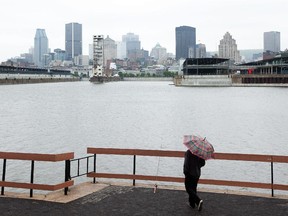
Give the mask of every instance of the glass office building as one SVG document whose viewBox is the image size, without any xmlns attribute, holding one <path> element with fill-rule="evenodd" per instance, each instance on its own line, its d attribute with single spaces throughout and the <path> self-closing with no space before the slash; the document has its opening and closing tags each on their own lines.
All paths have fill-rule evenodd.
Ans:
<svg viewBox="0 0 288 216">
<path fill-rule="evenodd" d="M 264 53 L 265 51 L 269 51 L 276 52 L 274 53 L 280 52 L 280 32 L 275 31 L 272 31 L 268 32 L 264 32 Z"/>
<path fill-rule="evenodd" d="M 48 53 L 49 52 L 48 45 L 48 39 L 46 34 L 45 29 L 36 29 L 36 33 L 34 39 L 34 64 L 39 67 L 43 67 L 44 65 L 43 61 L 44 55 Z"/>
<path fill-rule="evenodd" d="M 72 60 L 77 56 L 82 55 L 82 24 L 76 23 L 69 23 L 65 25 L 65 49 L 67 56 L 67 60 Z"/>
<path fill-rule="evenodd" d="M 196 30 L 194 27 L 186 26 L 179 26 L 181 27 L 176 27 L 175 31 L 176 33 L 176 60 L 180 60 L 178 59 L 183 58 L 185 59 L 189 57 L 189 49 L 194 51 L 193 55 L 195 58 L 196 54 Z"/>
</svg>

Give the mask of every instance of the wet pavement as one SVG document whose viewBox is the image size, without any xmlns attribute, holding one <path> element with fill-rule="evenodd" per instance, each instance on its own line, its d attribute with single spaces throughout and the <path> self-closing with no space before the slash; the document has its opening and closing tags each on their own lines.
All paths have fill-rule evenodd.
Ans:
<svg viewBox="0 0 288 216">
<path fill-rule="evenodd" d="M 222 216 L 229 215 L 238 216 L 247 215 L 251 216 L 256 215 L 262 216 L 263 215 L 284 216 L 288 215 L 288 199 L 283 199 L 240 195 L 236 195 L 221 193 L 199 192 L 198 194 L 204 202 L 202 211 L 200 212 L 195 209 L 190 208 L 187 204 L 188 197 L 187 193 L 183 190 L 158 189 L 156 193 L 153 192 L 153 188 L 124 186 L 113 186 L 111 185 L 90 194 L 67 203 L 61 203 L 25 198 L 13 198 L 5 196 L 0 196 L 0 215 L 3 216 L 11 215 L 16 216 L 38 216 L 49 215 L 53 216 L 94 215 L 116 216 L 123 215 L 159 215 L 157 216 L 172 215 L 182 216 L 189 215 L 207 215 Z"/>
</svg>

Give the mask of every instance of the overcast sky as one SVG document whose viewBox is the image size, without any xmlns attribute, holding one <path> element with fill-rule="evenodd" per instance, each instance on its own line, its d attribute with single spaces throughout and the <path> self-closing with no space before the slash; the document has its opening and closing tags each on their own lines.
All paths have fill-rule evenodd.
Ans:
<svg viewBox="0 0 288 216">
<path fill-rule="evenodd" d="M 236 41 L 239 49 L 263 49 L 263 33 L 267 31 L 279 31 L 281 35 L 281 50 L 288 48 L 288 0 L 179 0 L 175 1 L 171 0 L 100 0 L 51 0 L 47 1 L 31 0 L 1 0 L 0 26 L 1 30 L 0 37 L 0 62 L 27 52 L 33 46 L 35 33 L 37 28 L 45 29 L 52 52 L 56 48 L 65 49 L 65 23 L 76 22 L 82 24 L 83 48 L 83 54 L 88 55 L 88 45 L 92 43 L 93 35 L 100 34 L 111 38 L 116 41 L 122 41 L 122 36 L 130 32 L 138 35 L 143 49 L 150 51 L 158 42 L 170 52 L 175 53 L 175 27 L 184 25 L 196 27 L 196 41 L 206 45 L 207 51 L 217 51 L 219 42 L 228 31 Z"/>
</svg>

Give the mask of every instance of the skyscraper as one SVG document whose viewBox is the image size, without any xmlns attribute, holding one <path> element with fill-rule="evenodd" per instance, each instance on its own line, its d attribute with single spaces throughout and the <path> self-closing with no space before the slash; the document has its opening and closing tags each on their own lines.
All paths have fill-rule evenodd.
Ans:
<svg viewBox="0 0 288 216">
<path fill-rule="evenodd" d="M 139 40 L 139 36 L 134 34 L 135 33 L 127 33 L 127 34 L 122 36 L 122 42 L 125 42 L 126 44 L 126 57 L 130 59 L 134 59 L 138 52 L 140 51 L 141 43 Z"/>
<path fill-rule="evenodd" d="M 280 32 L 275 31 L 272 31 L 268 32 L 264 32 L 264 51 L 280 52 Z"/>
<path fill-rule="evenodd" d="M 107 36 L 104 40 L 104 64 L 107 64 L 107 60 L 109 60 L 117 58 L 117 46 L 114 40 L 112 39 L 107 35 Z"/>
<path fill-rule="evenodd" d="M 69 23 L 65 25 L 65 48 L 67 55 L 67 60 L 73 60 L 73 58 L 79 55 L 82 55 L 82 24 L 76 23 Z"/>
<path fill-rule="evenodd" d="M 175 31 L 176 33 L 176 60 L 180 60 L 178 59 L 183 58 L 185 59 L 189 57 L 189 49 L 192 50 L 194 50 L 194 55 L 192 56 L 195 56 L 196 46 L 196 30 L 194 27 L 184 26 L 179 26 L 181 27 L 176 27 Z"/>
<path fill-rule="evenodd" d="M 36 33 L 34 39 L 34 64 L 39 67 L 43 67 L 44 65 L 43 61 L 42 60 L 45 54 L 46 54 L 49 52 L 48 49 L 48 39 L 46 35 L 45 29 L 36 29 Z"/>
<path fill-rule="evenodd" d="M 226 33 L 223 38 L 223 39 L 220 40 L 220 44 L 218 48 L 219 48 L 219 57 L 223 58 L 227 58 L 233 61 L 233 63 L 239 63 L 241 62 L 241 58 L 239 50 L 237 50 L 237 47 L 236 40 L 232 38 L 232 35 L 228 32 L 226 32 Z"/>
</svg>

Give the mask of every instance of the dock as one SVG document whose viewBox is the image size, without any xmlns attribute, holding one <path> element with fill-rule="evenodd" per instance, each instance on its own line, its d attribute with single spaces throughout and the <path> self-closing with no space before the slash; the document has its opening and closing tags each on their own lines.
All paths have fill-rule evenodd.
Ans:
<svg viewBox="0 0 288 216">
<path fill-rule="evenodd" d="M 199 189 L 198 194 L 204 202 L 202 211 L 200 213 L 196 208 L 192 209 L 187 205 L 188 197 L 184 187 L 175 188 L 158 186 L 156 193 L 154 193 L 153 185 L 130 186 L 115 184 L 85 182 L 76 186 L 69 188 L 69 195 L 64 195 L 62 191 L 52 192 L 46 195 L 38 195 L 30 198 L 28 194 L 20 196 L 15 194 L 7 194 L 4 196 L 0 196 L 0 200 L 1 216 L 15 215 L 19 216 L 24 215 L 37 216 L 54 215 L 68 216 L 79 215 L 83 216 L 94 215 L 100 216 L 115 215 L 137 215 L 141 216 L 154 215 L 162 216 L 167 215 L 172 216 L 199 215 L 206 216 L 211 215 L 218 216 L 229 215 L 238 216 L 247 215 L 251 216 L 266 215 L 280 216 L 287 215 L 288 211 L 288 197 L 276 197 L 272 198 L 268 196 L 256 194 L 235 194 L 222 191 L 212 192 Z"/>
<path fill-rule="evenodd" d="M 74 152 L 70 152 L 55 154 L 25 153 L 17 152 L 0 152 L 0 159 L 3 159 L 2 181 L 0 181 L 1 191 L 0 201 L 1 215 L 33 216 L 54 215 L 68 216 L 75 215 L 157 215 L 216 215 L 250 215 L 264 215 L 283 216 L 288 214 L 288 195 L 284 192 L 288 190 L 287 180 L 282 184 L 274 182 L 274 164 L 283 163 L 288 163 L 288 156 L 282 155 L 258 155 L 254 154 L 214 153 L 214 160 L 227 160 L 266 163 L 270 164 L 271 182 L 247 181 L 237 181 L 230 179 L 210 179 L 200 178 L 198 186 L 198 194 L 204 202 L 202 211 L 200 212 L 188 206 L 188 195 L 185 189 L 183 176 L 151 175 L 139 172 L 136 161 L 138 157 L 156 157 L 183 158 L 185 151 L 160 150 L 103 148 L 87 147 L 87 156 L 79 158 L 74 158 Z M 98 158 L 102 155 L 124 155 L 132 158 L 131 162 L 133 169 L 133 173 L 112 173 L 107 171 L 99 172 L 96 165 L 96 154 Z M 41 184 L 37 175 L 34 179 L 35 164 L 42 163 L 61 162 L 65 162 L 60 164 L 65 171 L 63 175 L 63 182 L 59 182 Z M 31 161 L 30 182 L 24 182 L 19 179 L 7 178 L 7 160 L 9 164 L 15 160 Z M 28 190 L 23 194 L 12 192 L 5 188 L 14 188 Z M 220 190 L 221 186 L 236 187 L 243 189 L 236 191 L 225 189 Z M 84 183 L 77 183 L 74 179 L 82 176 L 87 178 Z M 246 188 L 255 188 L 263 190 L 265 194 L 256 193 Z M 88 166 L 80 172 L 80 161 Z M 213 190 L 206 186 L 204 185 L 214 185 Z M 89 159 L 93 162 L 93 166 L 89 166 Z M 159 185 L 155 188 L 151 181 Z M 38 193 L 38 191 L 49 191 L 44 193 Z M 288 170 L 284 169 L 282 170 L 285 174 Z M 72 166 L 75 172 L 71 172 Z"/>
</svg>

